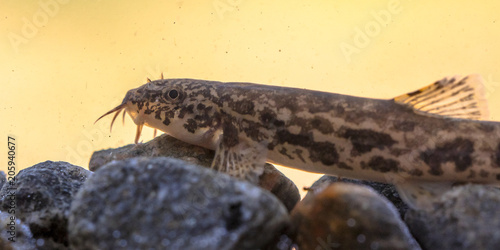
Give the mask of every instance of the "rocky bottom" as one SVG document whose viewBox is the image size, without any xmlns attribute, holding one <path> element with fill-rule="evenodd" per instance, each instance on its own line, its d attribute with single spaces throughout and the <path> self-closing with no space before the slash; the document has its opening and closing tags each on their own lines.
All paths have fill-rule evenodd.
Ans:
<svg viewBox="0 0 500 250">
<path fill-rule="evenodd" d="M 298 189 L 293 183 L 272 166 L 268 164 L 258 186 L 215 172 L 208 168 L 214 152 L 178 141 L 164 134 L 147 143 L 94 152 L 88 170 L 65 162 L 43 162 L 20 171 L 14 182 L 5 180 L 5 173 L 0 178 L 0 249 L 301 249 L 497 249 L 500 244 L 500 192 L 497 188 L 478 185 L 459 186 L 442 196 L 429 211 L 412 210 L 401 201 L 392 185 L 354 180 L 339 179 L 325 175 L 313 185 L 304 199 L 300 200 Z"/>
</svg>

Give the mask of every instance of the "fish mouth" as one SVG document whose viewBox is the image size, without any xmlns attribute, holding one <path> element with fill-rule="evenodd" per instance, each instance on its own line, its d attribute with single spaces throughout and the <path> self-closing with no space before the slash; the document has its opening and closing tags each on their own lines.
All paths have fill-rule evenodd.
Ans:
<svg viewBox="0 0 500 250">
<path fill-rule="evenodd" d="M 125 111 L 127 103 L 125 102 L 112 109 L 101 116 L 94 122 L 94 124 L 102 118 L 115 112 L 116 112 L 112 119 L 110 126 L 110 132 L 112 132 L 112 129 L 114 122 L 120 113 L 121 112 L 123 111 L 122 119 L 124 124 L 125 119 L 126 111 Z M 142 131 L 143 125 L 144 124 L 139 124 L 141 125 L 137 125 L 136 136 L 134 141 L 137 145 Z M 154 134 L 156 135 L 156 128 Z"/>
</svg>

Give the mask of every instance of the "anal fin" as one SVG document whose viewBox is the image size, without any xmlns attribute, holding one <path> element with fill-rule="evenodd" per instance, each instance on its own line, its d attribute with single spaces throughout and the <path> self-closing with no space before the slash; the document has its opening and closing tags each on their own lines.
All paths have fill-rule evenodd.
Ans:
<svg viewBox="0 0 500 250">
<path fill-rule="evenodd" d="M 395 185 L 398 192 L 400 196 L 407 205 L 414 209 L 419 210 L 428 210 L 432 207 L 433 201 L 434 201 L 443 195 L 443 194 L 452 189 L 454 183 L 448 182 L 437 182 L 417 181 L 405 180 Z"/>
<path fill-rule="evenodd" d="M 445 78 L 430 85 L 417 90 L 394 98 L 393 100 L 398 103 L 410 106 L 418 112 L 425 114 L 448 116 L 458 118 L 482 120 L 489 120 L 489 112 L 487 102 L 484 91 L 483 80 L 480 75 L 471 75 L 464 77 L 457 76 Z"/>
</svg>

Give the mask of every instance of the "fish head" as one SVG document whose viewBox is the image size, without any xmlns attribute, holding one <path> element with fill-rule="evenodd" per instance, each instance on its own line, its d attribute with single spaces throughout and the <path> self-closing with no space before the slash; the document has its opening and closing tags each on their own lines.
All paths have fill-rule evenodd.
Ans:
<svg viewBox="0 0 500 250">
<path fill-rule="evenodd" d="M 206 84 L 197 84 L 196 80 L 186 79 L 159 79 L 161 80 L 150 81 L 139 87 L 128 91 L 121 104 L 104 114 L 99 119 L 112 113 L 116 112 L 111 123 L 111 128 L 120 111 L 124 111 L 123 116 L 127 112 L 138 127 L 135 142 L 137 143 L 143 125 L 158 129 L 177 138 L 192 144 L 203 146 L 209 148 L 213 148 L 212 144 L 215 136 L 215 129 L 219 124 L 216 111 L 206 94 L 208 90 L 200 92 L 198 87 L 203 88 Z M 193 91 L 194 88 L 199 91 Z"/>
</svg>

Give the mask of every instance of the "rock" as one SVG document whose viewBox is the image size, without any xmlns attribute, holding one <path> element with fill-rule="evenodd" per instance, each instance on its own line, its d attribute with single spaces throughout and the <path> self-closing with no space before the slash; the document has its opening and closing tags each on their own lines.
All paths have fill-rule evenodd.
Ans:
<svg viewBox="0 0 500 250">
<path fill-rule="evenodd" d="M 7 177 L 5 173 L 6 172 L 0 171 L 0 190 L 6 182 L 7 181 Z"/>
<path fill-rule="evenodd" d="M 298 247 L 289 236 L 289 235 L 293 233 L 288 231 L 283 233 L 276 241 L 271 244 L 266 248 L 263 250 L 293 250 L 298 249 Z"/>
<path fill-rule="evenodd" d="M 328 186 L 313 195 L 309 195 L 295 207 L 292 213 L 292 224 L 296 231 L 294 238 L 300 249 L 421 249 L 410 234 L 393 205 L 370 188 L 361 185 L 339 182 Z"/>
<path fill-rule="evenodd" d="M 309 189 L 312 193 L 311 196 L 315 193 L 320 192 L 325 188 L 334 183 L 339 182 L 351 183 L 368 186 L 375 190 L 376 192 L 380 194 L 386 198 L 395 206 L 399 213 L 402 219 L 409 207 L 400 197 L 394 185 L 390 184 L 361 180 L 357 180 L 353 179 L 343 178 L 339 181 L 337 177 L 334 176 L 324 175 L 314 183 Z M 309 191 L 306 195 L 306 198 L 310 193 Z"/>
<path fill-rule="evenodd" d="M 27 250 L 36 249 L 36 241 L 33 237 L 31 231 L 30 233 L 29 227 L 22 222 L 18 219 L 11 219 L 11 217 L 15 217 L 15 214 L 10 213 L 7 211 L 0 211 L 0 249 Z"/>
<path fill-rule="evenodd" d="M 227 175 L 193 165 L 177 159 L 163 157 L 147 158 L 139 157 L 109 163 L 101 168 L 92 175 L 78 193 L 72 205 L 69 223 L 69 236 L 70 246 L 74 249 L 115 249 L 119 248 L 140 249 L 255 249 L 264 247 L 275 238 L 289 225 L 289 218 L 285 207 L 270 193 L 247 182 L 238 180 Z"/>
<path fill-rule="evenodd" d="M 267 190 L 276 196 L 285 206 L 289 212 L 294 208 L 294 207 L 301 199 L 299 191 L 296 185 L 288 178 L 284 174 L 278 170 L 271 164 L 266 164 L 265 166 L 264 173 L 260 176 L 259 185 L 263 189 Z"/>
<path fill-rule="evenodd" d="M 107 163 L 116 160 L 122 160 L 135 157 L 157 157 L 162 156 L 175 158 L 183 160 L 193 164 L 208 167 L 210 166 L 214 157 L 214 151 L 180 141 L 166 134 L 163 134 L 146 143 L 134 144 L 130 144 L 120 148 L 97 151 L 92 154 L 89 164 L 89 170 L 95 171 Z"/>
<path fill-rule="evenodd" d="M 165 134 L 164 134 L 148 142 L 135 145 L 131 144 L 120 148 L 103 150 L 94 152 L 89 163 L 89 169 L 95 171 L 105 164 L 115 160 L 121 160 L 139 156 L 150 157 L 157 157 L 162 156 L 180 159 L 190 163 L 210 168 L 214 155 L 214 151 L 210 150 L 183 142 Z M 270 164 L 266 164 L 264 172 L 260 179 L 259 186 L 271 192 L 283 202 L 290 212 L 300 199 L 300 194 L 298 189 L 294 183 L 273 166 Z"/>
<path fill-rule="evenodd" d="M 15 178 L 14 187 L 9 183 L 3 186 L 0 192 L 0 210 L 5 211 L 11 209 L 15 210 L 16 217 L 28 225 L 35 239 L 42 239 L 36 243 L 44 242 L 51 245 L 51 248 L 59 246 L 63 247 L 68 245 L 67 234 L 67 223 L 70 206 L 74 195 L 91 172 L 80 167 L 64 162 L 58 162 L 46 161 L 20 171 Z M 13 198 L 15 201 L 14 205 L 11 203 Z"/>
<path fill-rule="evenodd" d="M 409 227 L 412 233 L 425 249 L 498 249 L 500 245 L 500 234 L 498 230 L 500 227 L 500 190 L 494 187 L 478 185 L 466 185 L 456 187 L 443 195 L 435 202 L 433 207 L 430 211 L 418 210 L 409 210 L 406 215 L 405 220 Z"/>
</svg>

